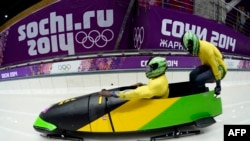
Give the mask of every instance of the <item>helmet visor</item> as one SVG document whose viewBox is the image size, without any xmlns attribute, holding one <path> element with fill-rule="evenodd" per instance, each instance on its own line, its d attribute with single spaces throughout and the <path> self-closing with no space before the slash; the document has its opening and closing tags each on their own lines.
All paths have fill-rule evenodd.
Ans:
<svg viewBox="0 0 250 141">
<path fill-rule="evenodd" d="M 192 44 L 188 44 L 187 47 L 188 52 L 191 54 L 193 54 L 193 45 Z"/>
<path fill-rule="evenodd" d="M 146 66 L 146 72 L 151 72 L 152 70 L 153 69 L 149 66 Z"/>
</svg>

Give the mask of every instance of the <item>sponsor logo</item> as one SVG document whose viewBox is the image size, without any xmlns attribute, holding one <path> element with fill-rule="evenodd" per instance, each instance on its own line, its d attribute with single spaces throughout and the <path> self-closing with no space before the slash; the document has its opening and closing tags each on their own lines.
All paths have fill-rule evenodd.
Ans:
<svg viewBox="0 0 250 141">
<path fill-rule="evenodd" d="M 144 40 L 144 27 L 138 27 L 134 28 L 134 48 L 139 49 L 140 49 L 142 44 Z"/>
<path fill-rule="evenodd" d="M 71 65 L 69 64 L 65 64 L 61 65 L 57 65 L 59 66 L 57 67 L 59 71 L 63 72 L 67 72 L 71 69 Z"/>
<path fill-rule="evenodd" d="M 45 18 L 38 21 L 32 21 L 19 26 L 18 29 L 18 42 L 26 42 L 28 47 L 29 47 L 27 52 L 30 56 L 45 55 L 50 53 L 65 52 L 69 55 L 75 55 L 75 42 L 80 43 L 85 48 L 90 48 L 95 45 L 98 47 L 105 47 L 109 41 L 111 41 L 114 37 L 114 33 L 110 29 L 106 29 L 114 25 L 114 9 L 106 9 L 104 10 L 94 10 L 86 11 L 82 14 L 83 22 L 74 22 L 72 13 L 68 13 L 64 15 L 59 15 L 55 12 L 50 12 L 49 16 Z M 97 28 L 92 26 L 95 21 L 95 25 L 100 28 L 105 28 L 106 30 L 101 31 L 93 30 L 87 33 L 83 31 L 93 28 Z M 82 30 L 75 35 L 74 31 L 79 31 L 77 30 Z M 74 36 L 78 40 L 74 42 Z M 88 40 L 91 44 L 86 44 Z M 82 34 L 82 38 L 78 37 Z M 110 36 L 106 35 L 110 33 Z"/>
<path fill-rule="evenodd" d="M 98 30 L 93 30 L 88 33 L 87 33 L 83 31 L 78 32 L 75 37 L 76 42 L 80 44 L 85 48 L 88 49 L 93 47 L 94 46 L 98 46 L 96 47 L 102 48 L 106 46 L 108 42 L 109 42 L 114 38 L 114 34 L 112 30 L 108 29 L 106 29 L 101 32 L 97 31 Z"/>
</svg>

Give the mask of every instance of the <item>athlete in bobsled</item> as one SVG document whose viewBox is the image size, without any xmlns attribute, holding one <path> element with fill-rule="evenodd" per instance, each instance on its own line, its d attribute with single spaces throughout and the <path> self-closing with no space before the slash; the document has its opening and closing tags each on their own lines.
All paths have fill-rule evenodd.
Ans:
<svg viewBox="0 0 250 141">
<path fill-rule="evenodd" d="M 215 93 L 216 94 L 220 94 L 221 90 L 221 81 L 225 76 L 227 72 L 227 66 L 223 59 L 223 56 L 219 49 L 211 43 L 207 41 L 203 40 L 199 40 L 198 36 L 193 33 L 189 31 L 186 31 L 181 38 L 181 43 L 182 45 L 188 52 L 194 56 L 198 56 L 201 61 L 201 65 L 197 67 L 192 71 L 191 70 L 190 76 L 189 78 L 191 83 L 196 86 L 204 85 L 206 83 L 212 83 L 216 82 Z"/>
<path fill-rule="evenodd" d="M 148 60 L 146 68 L 146 77 L 151 80 L 149 80 L 148 84 L 145 85 L 141 83 L 137 83 L 136 85 L 138 86 L 137 88 L 132 90 L 118 91 L 109 91 L 105 89 L 103 89 L 100 93 L 99 91 L 99 95 L 107 97 L 114 97 L 126 100 L 138 99 L 143 98 L 168 98 L 169 92 L 169 86 L 167 78 L 165 74 L 166 71 L 168 67 L 167 66 L 166 58 L 157 56 L 158 57 L 152 57 Z"/>
<path fill-rule="evenodd" d="M 221 98 L 214 95 L 214 91 L 208 91 L 205 86 L 196 88 L 197 93 L 193 93 L 190 88 L 190 82 L 182 82 L 169 84 L 165 72 L 167 69 L 166 59 L 162 57 L 154 57 L 148 60 L 146 71 L 146 76 L 150 79 L 147 85 L 137 84 L 139 86 L 127 86 L 110 89 L 92 93 L 68 99 L 55 103 L 41 111 L 39 115 L 36 119 L 33 125 L 34 129 L 42 134 L 42 136 L 51 138 L 80 140 L 82 141 L 86 138 L 107 136 L 111 137 L 124 135 L 128 135 L 139 134 L 149 136 L 151 141 L 160 138 L 186 136 L 186 135 L 199 134 L 200 130 L 187 129 L 187 131 L 183 131 L 180 128 L 194 125 L 198 128 L 203 128 L 211 125 L 215 123 L 214 117 L 222 114 L 222 109 Z M 106 96 L 110 98 L 102 98 Z"/>
</svg>

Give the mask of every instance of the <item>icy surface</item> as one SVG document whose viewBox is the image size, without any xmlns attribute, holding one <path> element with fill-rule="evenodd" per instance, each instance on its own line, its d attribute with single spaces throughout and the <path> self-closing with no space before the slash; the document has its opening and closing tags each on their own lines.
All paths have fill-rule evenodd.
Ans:
<svg viewBox="0 0 250 141">
<path fill-rule="evenodd" d="M 26 94 L 0 94 L 0 140 L 5 141 L 21 141 L 19 140 L 28 141 L 52 141 L 56 139 L 48 139 L 43 137 L 37 132 L 33 128 L 33 124 L 36 117 L 37 117 L 41 110 L 53 103 L 72 97 L 76 96 L 78 95 L 62 95 L 54 94 L 48 95 Z M 250 124 L 250 92 L 250 84 L 244 85 L 230 86 L 224 87 L 221 94 L 223 106 L 223 114 L 215 118 L 218 122 L 206 128 L 202 128 L 201 134 L 190 136 L 171 139 L 166 139 L 164 140 L 187 141 L 216 141 L 223 141 L 223 126 L 226 124 Z M 134 141 L 141 140 L 145 141 L 148 139 L 142 138 L 138 138 L 130 139 L 122 138 L 118 141 Z M 98 141 L 100 140 L 94 139 L 85 139 L 85 141 Z M 113 138 L 105 139 L 106 140 L 119 140 Z M 96 88 L 96 91 L 99 91 L 99 88 Z"/>
</svg>

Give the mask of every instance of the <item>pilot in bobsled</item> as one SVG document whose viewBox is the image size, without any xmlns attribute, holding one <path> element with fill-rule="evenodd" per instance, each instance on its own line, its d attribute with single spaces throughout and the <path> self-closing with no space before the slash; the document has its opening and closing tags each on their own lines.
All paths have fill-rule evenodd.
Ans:
<svg viewBox="0 0 250 141">
<path fill-rule="evenodd" d="M 157 138 L 165 137 L 170 135 L 175 137 L 180 135 L 193 133 L 196 134 L 200 132 L 198 130 L 183 132 L 178 130 L 179 127 L 189 125 L 199 128 L 210 126 L 216 122 L 214 118 L 222 113 L 221 98 L 214 94 L 214 90 L 210 91 L 208 89 L 205 85 L 197 87 L 195 93 L 193 93 L 191 82 L 182 82 L 169 84 L 165 74 L 167 67 L 165 58 L 159 57 L 154 57 L 149 60 L 147 64 L 146 75 L 150 80 L 148 84 L 140 86 L 136 85 L 120 87 L 107 90 L 105 89 L 100 92 L 96 92 L 89 94 L 64 100 L 54 104 L 41 112 L 33 124 L 34 129 L 39 132 L 48 137 L 66 139 L 77 139 L 82 140 L 89 136 L 101 137 L 103 135 L 126 135 L 142 133 L 142 134 L 157 133 L 155 136 L 150 136 L 151 140 L 155 140 Z M 158 136 L 158 131 L 162 133 L 162 131 L 166 131 L 166 134 Z"/>
<path fill-rule="evenodd" d="M 169 92 L 168 80 L 165 74 L 165 73 L 167 69 L 167 63 L 165 58 L 163 57 L 155 56 L 157 57 L 152 57 L 147 61 L 146 72 L 146 77 L 151 80 L 149 80 L 148 84 L 137 83 L 136 86 L 138 86 L 136 89 L 123 91 L 109 91 L 104 89 L 100 92 L 99 93 L 100 95 L 106 97 L 110 97 L 110 96 L 126 100 L 131 100 L 145 98 L 149 99 L 150 98 L 168 98 Z"/>
</svg>

